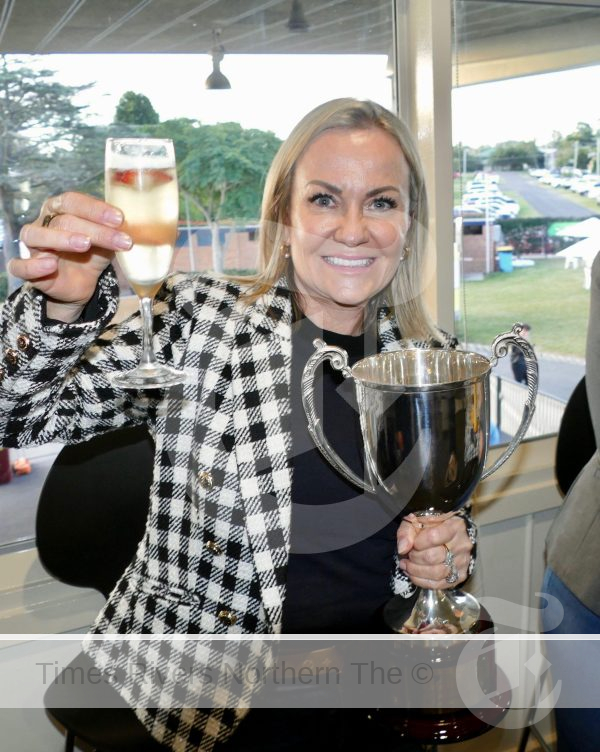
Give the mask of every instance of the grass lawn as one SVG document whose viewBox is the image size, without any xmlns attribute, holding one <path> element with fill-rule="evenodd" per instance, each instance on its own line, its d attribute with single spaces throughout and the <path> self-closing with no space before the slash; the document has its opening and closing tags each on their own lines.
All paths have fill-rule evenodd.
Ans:
<svg viewBox="0 0 600 752">
<path fill-rule="evenodd" d="M 560 259 L 544 259 L 535 261 L 535 267 L 515 269 L 510 273 L 495 272 L 489 275 L 483 280 L 465 282 L 464 296 L 466 303 L 467 336 L 469 341 L 475 343 L 490 344 L 496 335 L 511 328 L 512 324 L 518 321 L 527 322 L 532 328 L 530 338 L 538 350 L 543 352 L 584 357 L 590 291 L 583 289 L 583 270 L 564 269 L 564 261 Z M 462 340 L 463 330 L 459 322 L 456 330 Z"/>
</svg>

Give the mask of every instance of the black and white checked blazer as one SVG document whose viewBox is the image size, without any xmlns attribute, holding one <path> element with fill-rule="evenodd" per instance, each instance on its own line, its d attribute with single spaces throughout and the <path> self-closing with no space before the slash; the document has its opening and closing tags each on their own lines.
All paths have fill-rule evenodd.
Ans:
<svg viewBox="0 0 600 752">
<path fill-rule="evenodd" d="M 55 441 L 78 442 L 117 427 L 146 422 L 157 444 L 148 525 L 135 557 L 123 575 L 94 624 L 91 634 L 179 634 L 276 633 L 281 630 L 291 518 L 291 297 L 283 282 L 250 307 L 240 304 L 240 285 L 211 276 L 173 275 L 162 288 L 155 305 L 154 332 L 159 358 L 187 371 L 188 383 L 165 391 L 127 392 L 112 387 L 106 377 L 111 371 L 135 366 L 140 350 L 139 316 L 106 328 L 116 309 L 119 291 L 111 268 L 100 279 L 97 297 L 101 316 L 94 322 L 67 324 L 45 321 L 43 296 L 26 284 L 4 306 L 1 328 L 3 360 L 0 370 L 0 446 L 11 447 Z M 217 741 L 225 740 L 243 714 L 242 710 L 147 710 L 139 684 L 132 680 L 120 683 L 119 690 L 156 738 L 183 752 L 212 749 Z M 100 668 L 114 666 L 116 656 L 100 641 L 91 639 L 86 647 Z M 392 349 L 400 337 L 394 318 L 381 314 L 379 327 L 384 349 Z M 413 592 L 411 583 L 399 568 L 391 576 L 391 590 L 407 595 Z"/>
</svg>

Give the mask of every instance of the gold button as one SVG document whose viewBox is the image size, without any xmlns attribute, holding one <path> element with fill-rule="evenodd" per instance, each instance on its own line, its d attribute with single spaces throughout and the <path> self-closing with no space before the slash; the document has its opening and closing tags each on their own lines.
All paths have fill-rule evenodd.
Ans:
<svg viewBox="0 0 600 752">
<path fill-rule="evenodd" d="M 227 609 L 223 609 L 218 612 L 217 616 L 221 623 L 227 626 L 232 626 L 236 623 L 237 617 L 235 613 Z"/>
<path fill-rule="evenodd" d="M 199 482 L 201 487 L 205 490 L 210 490 L 213 486 L 213 478 L 211 472 L 206 470 L 199 473 Z"/>
<path fill-rule="evenodd" d="M 5 374 L 6 373 L 4 368 L 2 367 L 0 367 L 0 380 L 2 380 L 4 378 Z"/>
<path fill-rule="evenodd" d="M 18 349 L 22 351 L 26 350 L 29 346 L 30 342 L 30 338 L 26 335 L 21 334 L 17 338 L 16 343 Z"/>
<path fill-rule="evenodd" d="M 221 546 L 217 543 L 214 541 L 208 541 L 206 544 L 206 548 L 212 553 L 215 555 L 221 555 L 223 554 L 223 550 Z"/>
<path fill-rule="evenodd" d="M 16 349 L 8 348 L 5 353 L 5 358 L 8 363 L 12 365 L 16 365 L 18 361 L 18 353 Z"/>
</svg>

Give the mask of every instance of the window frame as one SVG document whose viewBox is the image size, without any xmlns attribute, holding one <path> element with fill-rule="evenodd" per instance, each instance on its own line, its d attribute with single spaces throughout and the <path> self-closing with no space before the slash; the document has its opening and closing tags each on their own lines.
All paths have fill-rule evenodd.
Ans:
<svg viewBox="0 0 600 752">
<path fill-rule="evenodd" d="M 431 265 L 428 269 L 427 300 L 435 319 L 447 331 L 454 331 L 454 286 L 447 283 L 454 278 L 453 254 L 454 230 L 452 215 L 452 148 L 451 129 L 452 55 L 452 0 L 393 0 L 394 16 L 396 102 L 399 113 L 406 119 L 416 136 L 424 165 L 430 198 L 430 249 Z M 77 631 L 89 625 L 102 603 L 102 598 L 95 592 L 58 583 L 42 567 L 33 547 L 22 551 L 0 553 L 0 633 L 44 633 Z M 561 502 L 555 491 L 553 468 L 556 437 L 545 437 L 524 442 L 492 483 L 487 482 L 477 495 L 485 501 L 476 501 L 474 506 L 489 515 L 494 507 L 493 521 L 516 514 L 514 504 L 504 510 L 496 502 L 517 494 L 523 502 L 522 514 L 527 515 L 539 508 L 540 488 L 548 496 L 547 509 L 556 508 Z M 578 4 L 573 0 L 544 0 L 561 4 Z M 500 450 L 492 450 L 488 463 L 498 456 Z M 534 493 L 533 506 L 527 502 L 529 492 Z M 592 4 L 600 7 L 600 0 Z"/>
</svg>

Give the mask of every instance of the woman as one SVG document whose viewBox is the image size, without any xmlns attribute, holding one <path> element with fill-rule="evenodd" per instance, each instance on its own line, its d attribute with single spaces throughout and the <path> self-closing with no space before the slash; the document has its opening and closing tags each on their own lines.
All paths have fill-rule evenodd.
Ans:
<svg viewBox="0 0 600 752">
<path fill-rule="evenodd" d="M 546 542 L 547 565 L 542 586 L 542 596 L 550 596 L 541 606 L 543 632 L 564 635 L 597 635 L 600 631 L 600 584 L 597 572 L 598 550 L 598 531 L 600 523 L 600 475 L 598 469 L 599 456 L 595 448 L 600 445 L 600 254 L 595 257 L 591 269 L 591 296 L 586 343 L 585 408 L 589 407 L 589 415 L 577 413 L 575 421 L 561 425 L 560 441 L 567 445 L 570 453 L 576 448 L 580 455 L 579 472 L 569 489 L 565 488 L 565 500 L 549 531 Z M 562 684 L 561 694 L 554 711 L 558 752 L 591 752 L 597 748 L 600 731 L 600 713 L 597 700 L 600 688 L 596 674 L 587 669 L 598 661 L 597 642 L 578 638 L 567 639 L 559 641 L 546 641 L 545 647 L 552 666 L 553 682 Z M 590 426 L 593 434 L 585 441 Z"/>
<path fill-rule="evenodd" d="M 90 196 L 68 193 L 48 199 L 35 223 L 23 228 L 21 239 L 31 250 L 31 258 L 12 261 L 11 272 L 29 282 L 4 308 L 3 343 L 12 353 L 5 366 L 0 443 L 6 446 L 58 439 L 73 442 L 122 425 L 147 422 L 156 442 L 156 462 L 147 531 L 136 555 L 95 623 L 94 633 L 289 633 L 382 631 L 378 613 L 394 590 L 409 596 L 416 586 L 443 588 L 463 582 L 472 564 L 473 530 L 467 514 L 424 529 L 373 499 L 361 496 L 331 469 L 309 443 L 298 383 L 315 334 L 346 348 L 353 359 L 393 347 L 402 336 L 424 345 L 449 341 L 429 320 L 419 294 L 428 203 L 420 163 L 408 130 L 395 116 L 373 103 L 341 98 L 317 107 L 298 124 L 275 158 L 266 181 L 262 211 L 260 272 L 250 281 L 176 274 L 164 284 L 155 306 L 157 348 L 162 357 L 187 370 L 188 384 L 167 391 L 139 394 L 111 388 L 106 375 L 135 364 L 140 342 L 138 316 L 116 327 L 107 326 L 117 306 L 116 276 L 109 265 L 115 251 L 131 248 L 131 240 L 121 230 L 122 212 Z M 191 719 L 175 710 L 151 711 L 135 710 L 154 737 L 179 749 L 207 749 L 229 737 L 244 712 L 218 715 L 197 710 Z M 333 444 L 348 463 L 362 473 L 355 431 L 357 421 L 335 375 L 325 369 L 322 386 L 326 428 Z M 120 691 L 132 707 L 140 698 L 130 687 Z M 89 649 L 99 666 L 107 658 Z"/>
</svg>

